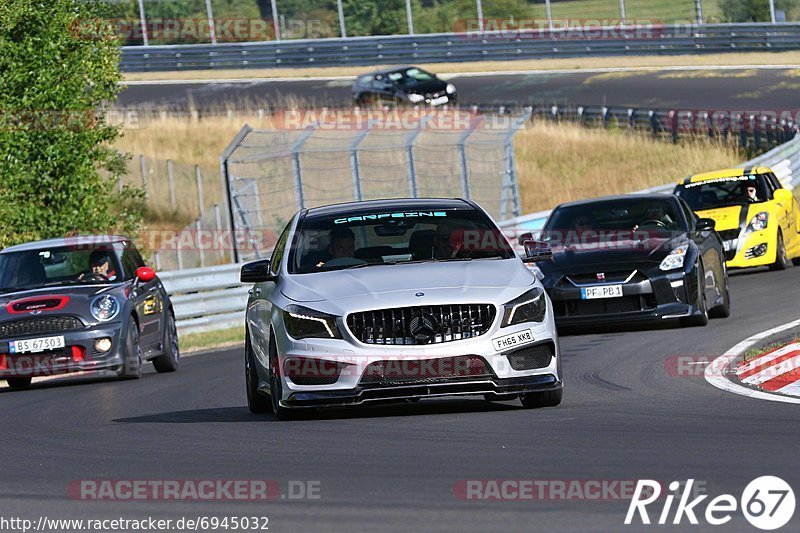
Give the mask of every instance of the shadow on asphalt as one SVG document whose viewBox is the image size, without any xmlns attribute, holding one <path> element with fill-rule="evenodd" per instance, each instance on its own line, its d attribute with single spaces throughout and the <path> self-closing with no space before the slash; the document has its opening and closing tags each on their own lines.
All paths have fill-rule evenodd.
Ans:
<svg viewBox="0 0 800 533">
<path fill-rule="evenodd" d="M 325 408 L 299 413 L 298 420 L 323 420 L 410 416 L 506 411 L 523 409 L 517 401 L 500 403 L 496 402 L 488 402 L 482 399 L 461 399 L 459 400 L 422 400 L 416 403 L 399 403 L 374 406 L 363 406 L 348 408 Z M 238 407 L 215 408 L 167 412 L 127 418 L 122 418 L 111 420 L 118 423 L 155 423 L 184 424 L 217 422 L 230 423 L 254 422 L 258 423 L 279 421 L 271 414 L 251 414 L 246 406 Z"/>
</svg>

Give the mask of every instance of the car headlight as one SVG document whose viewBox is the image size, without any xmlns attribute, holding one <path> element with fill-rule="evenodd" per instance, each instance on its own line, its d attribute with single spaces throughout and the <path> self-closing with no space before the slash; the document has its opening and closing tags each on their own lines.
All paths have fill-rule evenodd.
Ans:
<svg viewBox="0 0 800 533">
<path fill-rule="evenodd" d="M 336 317 L 319 311 L 296 305 L 289 305 L 283 312 L 283 317 L 287 332 L 290 336 L 296 339 L 313 338 L 342 338 L 340 333 L 336 324 Z"/>
<path fill-rule="evenodd" d="M 525 293 L 519 297 L 503 305 L 504 310 L 504 314 L 501 327 L 505 327 L 521 323 L 530 322 L 543 322 L 546 312 L 546 299 L 544 291 L 538 287 L 535 288 Z"/>
<path fill-rule="evenodd" d="M 677 269 L 683 267 L 686 254 L 688 250 L 688 245 L 682 245 L 673 249 L 662 261 L 659 268 L 663 271 L 667 271 Z"/>
<path fill-rule="evenodd" d="M 759 212 L 751 218 L 747 227 L 746 226 L 745 234 L 765 229 L 768 225 L 768 220 L 769 216 L 767 212 Z"/>
<path fill-rule="evenodd" d="M 117 299 L 109 295 L 105 295 L 95 298 L 92 302 L 90 308 L 90 312 L 95 319 L 99 321 L 107 321 L 116 317 L 120 310 L 120 305 Z"/>
<path fill-rule="evenodd" d="M 408 98 L 410 102 L 415 103 L 422 102 L 420 101 L 426 100 L 424 96 L 420 94 L 408 94 Z"/>
<path fill-rule="evenodd" d="M 540 281 L 544 280 L 545 276 L 544 274 L 539 267 L 539 266 L 534 263 L 528 263 L 524 265 L 534 274 L 536 278 Z"/>
<path fill-rule="evenodd" d="M 450 83 L 448 83 L 446 87 L 446 90 L 447 94 L 454 94 L 456 91 L 456 89 L 454 85 Z"/>
</svg>

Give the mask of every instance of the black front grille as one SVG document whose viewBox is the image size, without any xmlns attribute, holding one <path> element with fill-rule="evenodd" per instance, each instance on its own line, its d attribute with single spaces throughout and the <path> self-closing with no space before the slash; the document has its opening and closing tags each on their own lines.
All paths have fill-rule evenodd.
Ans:
<svg viewBox="0 0 800 533">
<path fill-rule="evenodd" d="M 644 295 L 636 295 L 613 298 L 584 300 L 568 300 L 554 301 L 555 314 L 562 317 L 591 315 L 596 315 L 643 311 L 655 308 L 657 304 L 655 298 L 651 293 Z"/>
<path fill-rule="evenodd" d="M 518 371 L 536 369 L 547 367 L 550 363 L 555 354 L 554 345 L 550 342 L 522 348 L 507 355 L 510 364 L 513 369 Z"/>
<path fill-rule="evenodd" d="M 492 304 L 461 304 L 459 305 L 423 306 L 376 310 L 350 314 L 347 318 L 347 325 L 351 333 L 360 341 L 367 344 L 398 345 L 433 344 L 472 338 L 485 334 L 494 322 L 496 311 Z"/>
<path fill-rule="evenodd" d="M 424 360 L 412 359 L 393 359 L 374 362 L 367 366 L 360 380 L 360 385 L 375 385 L 390 386 L 412 384 L 439 383 L 445 381 L 479 379 L 491 377 L 492 373 L 483 359 L 476 355 L 467 355 Z"/>
<path fill-rule="evenodd" d="M 601 283 L 622 283 L 627 280 L 636 281 L 632 278 L 636 276 L 635 270 L 621 270 L 623 271 L 596 272 L 576 274 L 570 274 L 565 276 L 576 285 L 587 285 Z"/>
<path fill-rule="evenodd" d="M 78 318 L 70 316 L 44 316 L 38 317 L 19 319 L 11 321 L 0 323 L 0 338 L 7 338 L 11 337 L 61 332 L 84 328 L 84 325 Z"/>
<path fill-rule="evenodd" d="M 739 237 L 740 231 L 739 227 L 734 229 L 726 230 L 718 232 L 722 240 L 725 241 L 736 239 Z"/>
</svg>

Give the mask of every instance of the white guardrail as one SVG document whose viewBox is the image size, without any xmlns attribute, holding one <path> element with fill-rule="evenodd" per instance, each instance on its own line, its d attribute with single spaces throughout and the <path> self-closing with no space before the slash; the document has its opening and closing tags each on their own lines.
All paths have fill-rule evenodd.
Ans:
<svg viewBox="0 0 800 533">
<path fill-rule="evenodd" d="M 240 263 L 219 266 L 163 272 L 158 275 L 172 299 L 179 330 L 183 334 L 228 328 L 243 325 L 249 286 L 239 282 Z M 800 186 L 800 135 L 764 154 L 740 165 L 741 167 L 756 166 L 769 166 L 788 190 Z M 519 234 L 541 229 L 550 214 L 549 210 L 518 217 L 499 223 L 500 227 L 513 242 Z M 641 193 L 670 193 L 676 184 L 672 183 L 636 192 Z"/>
</svg>

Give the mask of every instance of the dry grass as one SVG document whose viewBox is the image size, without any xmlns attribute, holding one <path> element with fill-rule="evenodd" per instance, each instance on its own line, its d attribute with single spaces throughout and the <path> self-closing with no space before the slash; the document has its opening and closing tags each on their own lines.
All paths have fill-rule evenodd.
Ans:
<svg viewBox="0 0 800 533">
<path fill-rule="evenodd" d="M 629 192 L 677 181 L 689 174 L 705 170 L 734 166 L 742 161 L 743 157 L 735 147 L 700 140 L 675 144 L 653 140 L 645 136 L 622 132 L 584 129 L 573 125 L 559 125 L 540 123 L 517 133 L 515 150 L 522 201 L 522 213 L 531 213 L 551 208 L 562 202 L 612 194 Z"/>
<path fill-rule="evenodd" d="M 561 202 L 601 195 L 627 192 L 676 181 L 691 173 L 736 165 L 745 158 L 735 147 L 700 140 L 676 144 L 653 140 L 643 134 L 630 134 L 615 130 L 608 131 L 587 129 L 568 124 L 538 123 L 519 132 L 516 138 L 516 158 L 521 191 L 523 212 L 528 213 L 550 208 Z M 166 118 L 128 128 L 118 143 L 119 148 L 130 153 L 147 155 L 150 196 L 149 226 L 181 228 L 194 218 L 198 208 L 197 192 L 192 165 L 197 164 L 202 168 L 206 209 L 214 203 L 221 203 L 223 198 L 219 170 L 219 155 L 246 122 L 256 129 L 271 128 L 268 116 L 260 117 L 254 114 L 197 118 Z M 168 158 L 174 160 L 176 192 L 180 208 L 178 213 L 172 213 L 167 186 L 165 162 Z M 134 159 L 128 179 L 137 184 L 141 183 L 139 160 Z"/>
<path fill-rule="evenodd" d="M 636 68 L 653 69 L 678 66 L 709 66 L 790 65 L 795 66 L 800 65 L 800 52 L 796 51 L 786 52 L 767 52 L 733 53 L 706 55 L 648 56 L 599 57 L 477 62 L 425 64 L 419 66 L 440 74 L 498 71 L 564 70 L 619 68 Z M 128 73 L 124 76 L 127 81 L 179 80 L 225 79 L 245 78 L 324 77 L 351 77 L 379 67 L 375 66 L 352 67 L 237 69 L 134 73 Z"/>
</svg>

